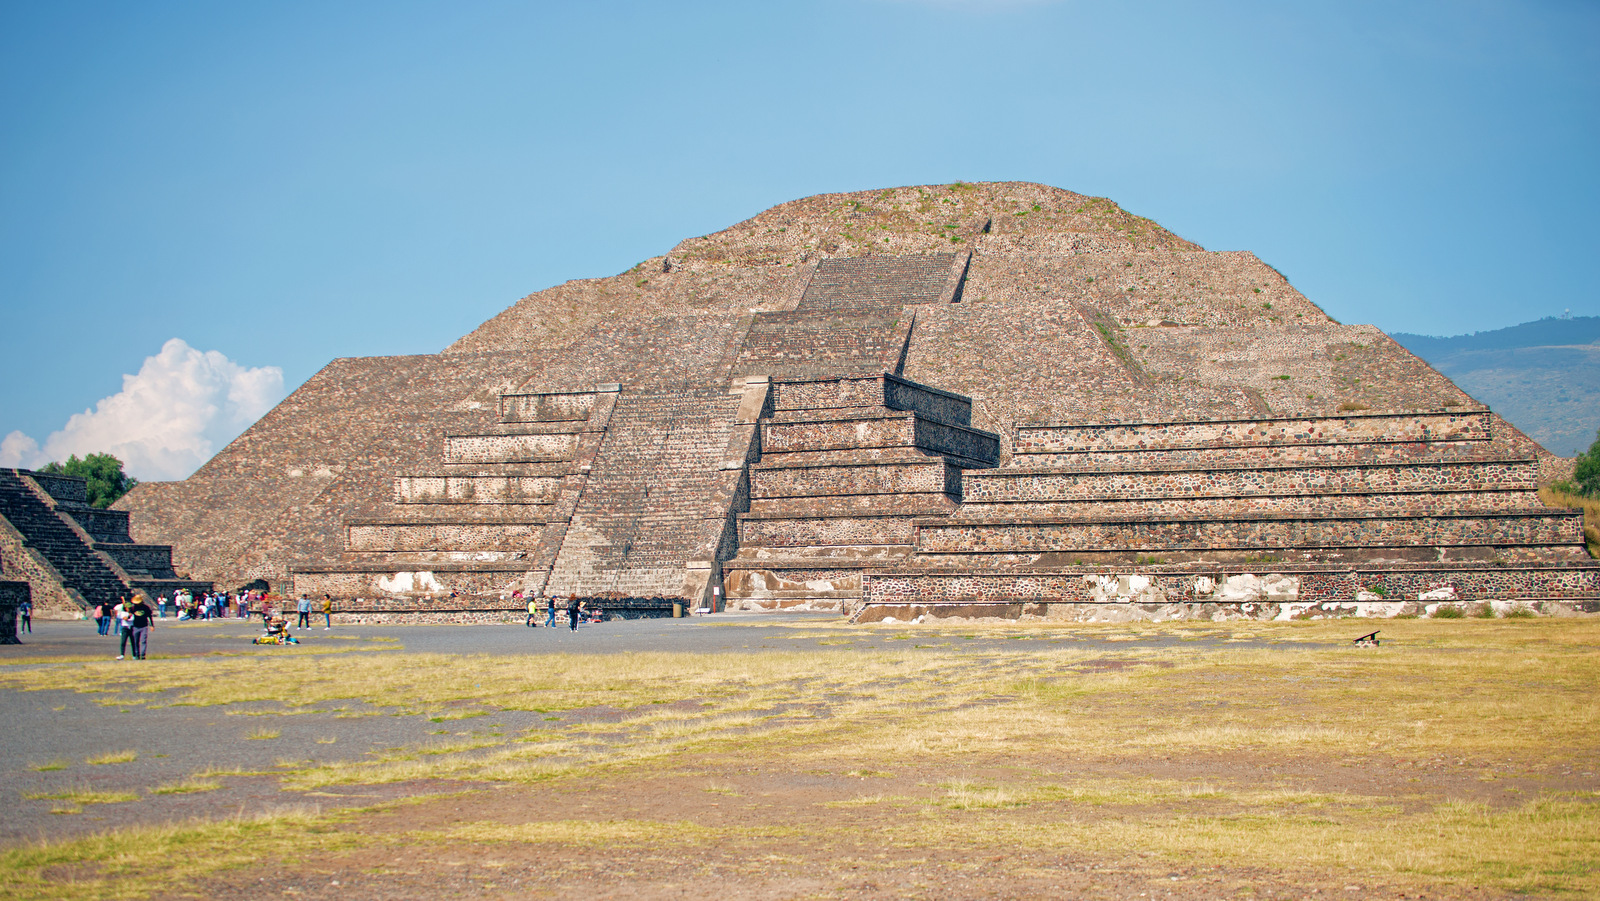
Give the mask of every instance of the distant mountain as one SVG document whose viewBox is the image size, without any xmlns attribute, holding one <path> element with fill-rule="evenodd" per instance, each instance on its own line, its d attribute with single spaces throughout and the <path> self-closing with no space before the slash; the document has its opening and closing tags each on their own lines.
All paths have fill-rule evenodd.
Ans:
<svg viewBox="0 0 1600 901">
<path fill-rule="evenodd" d="M 1395 333 L 1390 336 L 1557 455 L 1571 456 L 1590 447 L 1600 426 L 1600 317 L 1576 317 L 1568 319 L 1547 318 L 1501 329 L 1448 337 Z"/>
</svg>

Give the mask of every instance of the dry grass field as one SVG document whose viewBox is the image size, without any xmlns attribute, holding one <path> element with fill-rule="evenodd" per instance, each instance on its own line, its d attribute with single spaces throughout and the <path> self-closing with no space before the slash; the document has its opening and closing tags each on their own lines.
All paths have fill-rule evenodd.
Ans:
<svg viewBox="0 0 1600 901">
<path fill-rule="evenodd" d="M 479 656 L 352 652 L 156 661 L 136 671 L 96 662 L 0 674 L 5 690 L 75 689 L 120 705 L 221 707 L 294 696 L 252 725 L 270 741 L 274 717 L 378 707 L 426 714 L 438 724 L 435 740 L 338 763 L 286 758 L 274 772 L 285 804 L 277 815 L 134 828 L 0 851 L 0 895 L 9 898 L 333 897 L 924 898 L 1007 897 L 1228 898 L 1600 897 L 1600 619 L 1387 620 L 1380 649 L 1350 647 L 1367 622 L 818 627 L 826 650 L 602 655 Z M 403 786 L 405 798 L 361 809 L 322 812 L 317 799 L 373 783 Z M 203 792 L 246 773 L 202 770 L 150 792 Z M 495 724 L 497 712 L 539 711 L 543 727 L 516 731 Z M 133 803 L 83 791 L 56 799 L 62 805 Z M 904 640 L 904 650 L 852 649 L 867 636 Z M 1066 632 L 1091 640 L 1072 645 L 1039 641 Z"/>
</svg>

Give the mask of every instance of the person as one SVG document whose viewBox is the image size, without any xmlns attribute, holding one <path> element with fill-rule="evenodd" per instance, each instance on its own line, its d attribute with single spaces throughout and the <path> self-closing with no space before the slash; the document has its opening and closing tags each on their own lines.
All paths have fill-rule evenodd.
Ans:
<svg viewBox="0 0 1600 901">
<path fill-rule="evenodd" d="M 107 635 L 106 610 L 104 603 L 100 603 L 95 605 L 92 611 L 92 616 L 95 621 L 98 635 Z"/>
<path fill-rule="evenodd" d="M 325 593 L 322 605 L 322 610 L 325 620 L 325 624 L 324 631 L 331 630 L 331 620 L 332 602 L 331 595 Z"/>
<path fill-rule="evenodd" d="M 113 612 L 119 637 L 119 653 L 115 659 L 125 659 L 129 645 L 132 641 L 130 603 L 125 595 L 113 608 Z"/>
<path fill-rule="evenodd" d="M 554 627 L 557 611 L 556 598 L 553 594 L 547 598 L 547 606 L 548 614 L 546 624 L 547 627 Z"/>
<path fill-rule="evenodd" d="M 153 612 L 142 595 L 137 595 L 128 609 L 129 630 L 131 634 L 134 659 L 143 660 L 147 654 L 150 634 L 153 627 Z"/>
<path fill-rule="evenodd" d="M 245 621 L 248 621 L 250 614 L 250 603 L 252 596 L 252 592 L 246 592 L 240 595 L 239 604 L 240 618 Z"/>
<path fill-rule="evenodd" d="M 527 612 L 526 627 L 536 627 L 538 615 L 538 599 L 535 597 L 529 599 L 527 603 Z"/>
<path fill-rule="evenodd" d="M 580 613 L 580 601 L 575 593 L 570 596 L 568 601 L 567 610 L 569 621 L 569 629 L 572 631 L 577 631 Z"/>
<path fill-rule="evenodd" d="M 311 600 L 302 592 L 297 600 L 297 619 L 296 626 L 300 628 L 309 628 L 309 618 L 311 607 Z"/>
<path fill-rule="evenodd" d="M 164 592 L 157 596 L 158 617 L 164 619 L 166 615 L 167 596 Z"/>
<path fill-rule="evenodd" d="M 19 615 L 20 625 L 19 632 L 24 631 L 31 633 L 31 614 L 32 608 L 31 599 L 24 599 L 19 607 Z"/>
</svg>

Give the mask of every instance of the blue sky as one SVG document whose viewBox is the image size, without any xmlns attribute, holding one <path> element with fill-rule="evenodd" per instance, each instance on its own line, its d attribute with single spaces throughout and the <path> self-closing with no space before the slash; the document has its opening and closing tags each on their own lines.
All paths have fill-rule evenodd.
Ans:
<svg viewBox="0 0 1600 901">
<path fill-rule="evenodd" d="M 0 435 L 18 432 L 46 449 L 77 449 L 154 421 L 198 461 L 267 404 L 337 356 L 435 352 L 525 294 L 571 278 L 607 275 L 786 200 L 821 192 L 960 180 L 1030 180 L 1109 198 L 1212 250 L 1253 250 L 1339 320 L 1434 335 L 1494 328 L 1552 314 L 1600 315 L 1592 271 L 1600 236 L 1600 5 L 1592 3 L 1126 3 L 873 0 L 803 3 L 204 2 L 6 3 L 0 17 Z M 187 392 L 188 414 L 164 421 L 160 391 Z M 64 431 L 69 418 L 117 396 L 129 403 Z M 183 468 L 173 457 L 145 474 Z"/>
</svg>

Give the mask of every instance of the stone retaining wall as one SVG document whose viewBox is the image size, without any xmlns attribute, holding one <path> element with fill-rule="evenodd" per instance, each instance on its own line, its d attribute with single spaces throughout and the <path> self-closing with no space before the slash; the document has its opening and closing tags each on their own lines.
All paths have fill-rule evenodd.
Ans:
<svg viewBox="0 0 1600 901">
<path fill-rule="evenodd" d="M 349 550 L 361 552 L 473 551 L 513 550 L 520 547 L 530 549 L 538 543 L 546 528 L 545 522 L 519 523 L 350 523 L 348 544 Z"/>
<path fill-rule="evenodd" d="M 503 503 L 524 504 L 553 503 L 560 492 L 561 477 L 550 476 L 452 475 L 448 476 L 410 476 L 395 478 L 395 502 L 402 504 L 499 504 Z"/>
<path fill-rule="evenodd" d="M 444 440 L 444 462 L 460 464 L 542 462 L 569 459 L 575 450 L 578 438 L 575 434 L 551 434 L 481 435 L 464 435 L 446 436 Z"/>
<path fill-rule="evenodd" d="M 1457 512 L 1508 512 L 1544 509 L 1535 489 L 1498 488 L 1467 491 L 1313 493 L 1180 498 L 1130 498 L 1112 497 L 1051 502 L 1027 501 L 965 505 L 955 514 L 954 520 L 1019 519 L 1054 520 L 1121 520 L 1151 517 L 1186 519 L 1190 518 L 1319 516 L 1372 514 L 1421 515 L 1441 510 Z"/>
<path fill-rule="evenodd" d="M 1276 464 L 1199 469 L 1124 469 L 1109 471 L 1028 472 L 1007 469 L 966 473 L 961 494 L 968 505 L 1002 501 L 1032 500 L 1227 497 L 1254 494 L 1336 494 L 1346 492 L 1406 491 L 1498 487 L 1536 488 L 1537 465 L 1530 461 L 1393 463 L 1385 465 L 1357 464 L 1329 464 L 1316 467 Z"/>
<path fill-rule="evenodd" d="M 947 465 L 941 458 L 925 458 L 919 461 L 865 463 L 841 466 L 774 467 L 770 466 L 752 468 L 751 490 L 753 498 L 806 497 L 911 493 L 959 493 L 961 489 L 961 469 Z"/>
<path fill-rule="evenodd" d="M 1488 440 L 1491 436 L 1491 415 L 1486 411 L 1361 414 L 1331 417 L 1260 418 L 1204 421 L 1132 422 L 1073 425 L 1041 424 L 1018 424 L 1014 447 L 1017 454 L 1079 451 L 1211 447 L 1246 447 L 1305 444 L 1409 442 L 1459 440 Z"/>
<path fill-rule="evenodd" d="M 1151 568 L 1132 574 L 1103 570 L 1048 573 L 899 573 L 867 573 L 862 575 L 864 605 L 915 604 L 950 608 L 966 604 L 1050 603 L 1133 603 L 1216 602 L 1230 575 L 1249 575 L 1233 571 L 1216 570 L 1165 572 Z M 1600 568 L 1536 565 L 1513 567 L 1284 568 L 1265 576 L 1266 588 L 1237 602 L 1308 603 L 1368 600 L 1374 602 L 1420 601 L 1428 593 L 1451 587 L 1456 601 L 1600 597 Z"/>
<path fill-rule="evenodd" d="M 587 420 L 595 408 L 596 396 L 593 392 L 514 394 L 501 395 L 499 399 L 500 420 L 507 423 L 568 421 Z"/>
<path fill-rule="evenodd" d="M 920 552 L 934 554 L 1108 550 L 1164 552 L 1216 548 L 1261 549 L 1394 547 L 1483 546 L 1582 546 L 1582 515 L 1562 511 L 1494 514 L 1447 514 L 1420 516 L 1307 517 L 1211 520 L 1130 519 L 1121 521 L 995 522 L 921 521 L 918 526 L 917 543 Z"/>
</svg>

